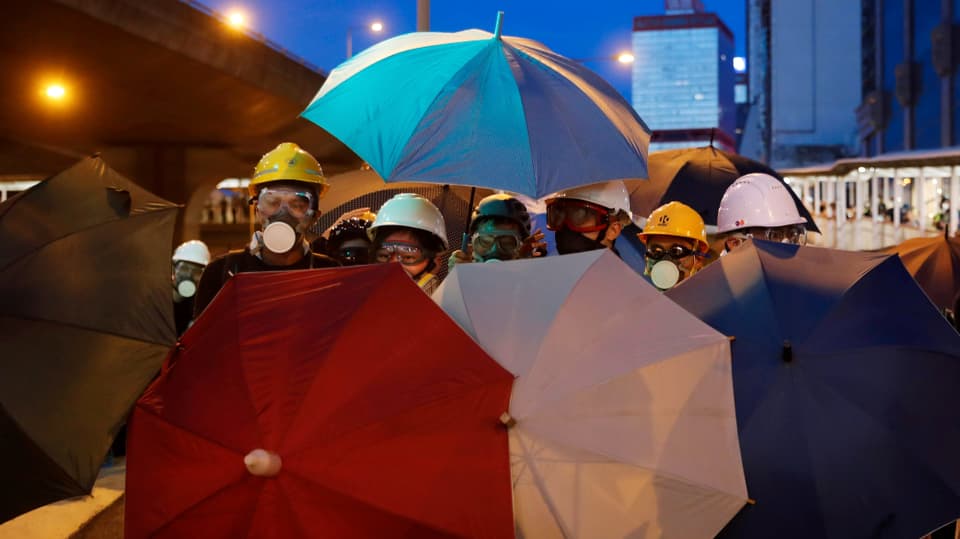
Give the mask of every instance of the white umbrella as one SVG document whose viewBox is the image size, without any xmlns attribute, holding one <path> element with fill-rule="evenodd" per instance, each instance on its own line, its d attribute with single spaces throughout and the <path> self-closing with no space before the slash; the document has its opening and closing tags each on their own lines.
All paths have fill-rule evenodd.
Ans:
<svg viewBox="0 0 960 539">
<path fill-rule="evenodd" d="M 645 282 L 608 250 L 496 264 L 459 264 L 433 298 L 504 367 L 517 376 L 509 408 L 511 466 L 517 535 L 529 538 L 576 538 L 713 537 L 748 501 L 737 434 L 728 339 L 688 313 Z"/>
</svg>

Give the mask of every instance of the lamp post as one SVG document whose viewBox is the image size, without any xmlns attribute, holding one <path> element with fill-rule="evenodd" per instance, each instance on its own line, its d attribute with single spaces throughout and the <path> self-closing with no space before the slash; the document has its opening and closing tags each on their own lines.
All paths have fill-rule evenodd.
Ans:
<svg viewBox="0 0 960 539">
<path fill-rule="evenodd" d="M 347 28 L 346 35 L 346 58 L 348 59 L 352 57 L 353 51 L 352 40 L 353 30 L 368 30 L 374 33 L 378 33 L 382 32 L 384 27 L 382 23 L 378 21 L 375 21 L 367 26 L 361 27 L 356 27 L 352 26 Z"/>
</svg>

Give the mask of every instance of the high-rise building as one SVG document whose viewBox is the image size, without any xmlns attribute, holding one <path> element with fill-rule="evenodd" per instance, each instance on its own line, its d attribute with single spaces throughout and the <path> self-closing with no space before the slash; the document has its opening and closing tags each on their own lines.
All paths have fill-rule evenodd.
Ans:
<svg viewBox="0 0 960 539">
<path fill-rule="evenodd" d="M 769 163 L 775 167 L 793 167 L 829 161 L 859 152 L 855 110 L 861 99 L 861 66 L 860 1 L 747 0 L 749 91 L 750 106 L 739 151 L 745 156 Z"/>
<path fill-rule="evenodd" d="M 957 82 L 957 63 L 960 58 L 960 0 L 861 0 L 862 36 L 862 102 L 856 112 L 864 154 L 870 156 L 889 152 L 954 146 L 960 142 L 960 86 Z"/>
<path fill-rule="evenodd" d="M 665 0 L 666 14 L 656 16 L 639 16 L 634 18 L 632 92 L 633 106 L 653 131 L 651 151 L 671 148 L 701 146 L 713 142 L 716 146 L 733 150 L 735 145 L 734 135 L 736 119 L 734 99 L 734 37 L 730 30 L 717 15 L 705 12 L 699 0 Z"/>
</svg>

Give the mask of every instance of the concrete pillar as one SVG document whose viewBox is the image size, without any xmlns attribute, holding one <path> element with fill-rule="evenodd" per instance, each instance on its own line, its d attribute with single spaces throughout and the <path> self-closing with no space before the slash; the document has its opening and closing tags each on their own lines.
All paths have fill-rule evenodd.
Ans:
<svg viewBox="0 0 960 539">
<path fill-rule="evenodd" d="M 858 222 L 863 216 L 863 207 L 866 197 L 866 193 L 863 192 L 867 189 L 867 182 L 863 173 L 857 173 L 857 189 L 855 193 L 855 203 L 857 207 L 853 213 L 853 219 Z"/>
<path fill-rule="evenodd" d="M 838 227 L 842 226 L 846 220 L 847 188 L 847 176 L 842 177 L 837 177 L 835 185 L 836 189 L 836 201 L 835 199 L 836 212 L 835 217 Z"/>
<path fill-rule="evenodd" d="M 813 177 L 814 199 L 814 206 L 812 214 L 815 215 L 820 215 L 821 195 L 821 177 L 817 176 Z"/>
<path fill-rule="evenodd" d="M 927 179 L 925 167 L 920 167 L 918 177 L 914 179 L 914 192 L 916 201 L 915 206 L 915 214 L 918 221 L 919 227 L 923 231 L 926 227 L 927 220 L 925 184 Z"/>
<path fill-rule="evenodd" d="M 895 172 L 893 180 L 893 208 L 894 226 L 898 228 L 901 224 L 901 209 L 903 202 L 903 190 L 902 181 L 903 175 L 898 168 Z"/>
<path fill-rule="evenodd" d="M 951 172 L 949 191 L 950 232 L 951 236 L 958 232 L 958 219 L 960 219 L 960 167 L 955 166 L 950 168 Z"/>
<path fill-rule="evenodd" d="M 874 221 L 880 220 L 882 223 L 883 217 L 879 215 L 879 191 L 881 178 L 877 177 L 875 173 L 871 173 L 870 183 L 871 181 L 871 213 Z"/>
</svg>

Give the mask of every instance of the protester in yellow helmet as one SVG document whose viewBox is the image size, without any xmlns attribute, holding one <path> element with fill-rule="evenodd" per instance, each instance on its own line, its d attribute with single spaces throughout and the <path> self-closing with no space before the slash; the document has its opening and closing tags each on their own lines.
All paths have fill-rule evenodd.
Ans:
<svg viewBox="0 0 960 539">
<path fill-rule="evenodd" d="M 288 270 L 338 266 L 337 262 L 329 257 L 313 253 L 305 236 L 306 231 L 314 224 L 319 216 L 318 201 L 328 191 L 329 185 L 317 160 L 294 143 L 284 142 L 264 155 L 256 166 L 248 188 L 250 203 L 254 211 L 254 221 L 258 228 L 246 250 L 231 252 L 211 262 L 204 272 L 197 290 L 194 311 L 195 316 L 199 315 L 231 276 L 239 272 Z"/>
<path fill-rule="evenodd" d="M 679 202 L 670 202 L 654 210 L 650 215 L 642 231 L 638 236 L 646 247 L 645 258 L 646 264 L 644 273 L 659 290 L 667 290 L 694 274 L 703 267 L 704 259 L 709 248 L 703 219 L 695 210 Z"/>
</svg>

